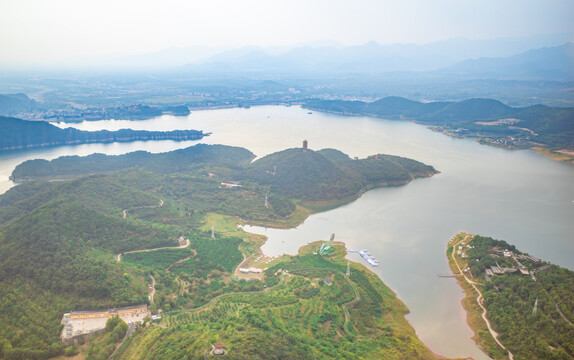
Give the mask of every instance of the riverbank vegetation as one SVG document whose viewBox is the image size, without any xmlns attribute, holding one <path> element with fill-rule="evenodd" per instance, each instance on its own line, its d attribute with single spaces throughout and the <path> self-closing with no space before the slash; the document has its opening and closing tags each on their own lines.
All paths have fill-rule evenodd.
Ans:
<svg viewBox="0 0 574 360">
<path fill-rule="evenodd" d="M 499 341 L 513 354 L 515 359 L 571 359 L 574 355 L 574 296 L 574 272 L 542 261 L 522 252 L 504 241 L 476 235 L 474 236 L 459 235 L 450 242 L 447 252 L 453 269 L 458 274 L 458 269 L 454 264 L 455 257 L 465 276 L 472 281 L 484 297 L 483 304 L 487 311 L 487 318 L 498 335 Z M 476 293 L 463 276 L 456 277 L 467 294 L 464 304 L 469 313 L 469 323 L 476 333 L 475 339 L 487 353 L 497 359 L 507 358 L 506 352 L 497 345 L 480 317 L 482 310 L 476 305 Z"/>
</svg>

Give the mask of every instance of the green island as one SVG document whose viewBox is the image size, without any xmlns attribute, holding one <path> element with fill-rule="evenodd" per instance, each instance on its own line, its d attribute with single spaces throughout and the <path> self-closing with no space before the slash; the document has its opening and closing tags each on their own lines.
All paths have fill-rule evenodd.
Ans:
<svg viewBox="0 0 574 360">
<path fill-rule="evenodd" d="M 510 107 L 497 100 L 476 98 L 454 102 L 450 101 L 425 103 L 394 96 L 371 102 L 315 99 L 304 103 L 303 108 L 345 115 L 363 115 L 387 119 L 413 121 L 426 125 L 431 129 L 455 137 L 475 137 L 479 143 L 510 149 L 532 149 L 556 160 L 574 163 L 574 107 L 563 108 L 535 105 L 519 108 Z"/>
<path fill-rule="evenodd" d="M 571 359 L 574 355 L 574 297 L 574 272 L 543 261 L 520 251 L 515 246 L 503 241 L 477 235 L 462 233 L 455 236 L 448 244 L 447 255 L 451 269 L 466 294 L 463 305 L 467 312 L 467 321 L 476 334 L 473 338 L 484 351 L 495 359 Z"/>
<path fill-rule="evenodd" d="M 146 140 L 172 140 L 176 141 L 193 140 L 198 140 L 208 135 L 201 131 L 195 130 L 152 131 L 125 129 L 114 131 L 103 130 L 95 131 L 83 131 L 72 128 L 63 129 L 44 121 L 27 121 L 15 118 L 0 116 L 0 126 L 3 130 L 0 136 L 0 151 L 13 150 L 75 144 L 122 142 L 128 142 Z"/>
<path fill-rule="evenodd" d="M 256 223 L 278 227 L 295 227 L 310 214 L 351 201 L 369 189 L 380 186 L 396 186 L 438 173 L 433 167 L 409 159 L 381 154 L 355 160 L 336 150 L 288 149 L 253 161 L 254 155 L 246 149 L 217 145 L 198 145 L 161 155 L 139 152 L 118 156 L 63 157 L 52 161 L 36 160 L 23 163 L 13 172 L 17 179 L 28 179 L 0 196 L 0 359 L 109 359 L 202 359 L 210 352 L 225 352 L 224 359 L 273 359 L 296 358 L 321 359 L 369 359 L 436 358 L 419 340 L 404 317 L 408 310 L 375 274 L 358 264 L 346 262 L 344 244 L 331 241 L 329 251 L 321 251 L 322 241 L 302 248 L 298 256 L 265 257 L 259 249 L 265 238 L 244 232 L 237 224 Z M 61 318 L 72 311 L 101 311 L 144 304 L 155 318 L 136 326 L 110 317 L 103 331 L 86 340 L 82 335 L 65 344 L 59 338 L 66 330 Z"/>
</svg>

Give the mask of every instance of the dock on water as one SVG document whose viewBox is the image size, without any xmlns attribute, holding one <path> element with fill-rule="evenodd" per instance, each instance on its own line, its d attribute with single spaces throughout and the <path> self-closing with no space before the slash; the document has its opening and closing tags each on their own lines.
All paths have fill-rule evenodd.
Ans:
<svg viewBox="0 0 574 360">
<path fill-rule="evenodd" d="M 364 249 L 359 249 L 361 250 L 349 250 L 346 252 L 351 253 L 359 253 L 371 266 L 375 267 L 379 265 L 378 261 L 372 256 L 369 254 L 368 250 Z"/>
<path fill-rule="evenodd" d="M 459 275 L 460 274 L 437 274 L 438 277 L 445 278 L 453 278 Z"/>
</svg>

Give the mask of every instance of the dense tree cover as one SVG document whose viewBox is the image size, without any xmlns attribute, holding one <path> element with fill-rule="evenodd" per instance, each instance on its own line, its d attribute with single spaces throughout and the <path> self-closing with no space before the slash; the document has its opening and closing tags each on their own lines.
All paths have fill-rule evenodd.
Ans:
<svg viewBox="0 0 574 360">
<path fill-rule="evenodd" d="M 211 239 L 204 237 L 194 236 L 190 238 L 190 243 L 189 247 L 195 251 L 196 255 L 189 260 L 174 265 L 173 271 L 177 273 L 185 272 L 195 277 L 206 277 L 209 272 L 216 270 L 227 273 L 232 272 L 239 263 L 244 259 L 239 249 L 239 245 L 244 241 L 240 238 L 229 238 Z"/>
<path fill-rule="evenodd" d="M 254 158 L 254 154 L 246 149 L 222 145 L 211 145 L 199 144 L 183 149 L 172 151 L 167 153 L 153 154 L 143 151 L 139 151 L 121 155 L 113 155 L 93 154 L 85 157 L 73 156 L 65 156 L 49 161 L 41 159 L 29 160 L 17 166 L 11 175 L 17 179 L 36 178 L 49 178 L 65 176 L 78 176 L 134 168 L 138 168 L 157 173 L 187 172 L 193 170 L 198 170 L 207 166 L 211 167 L 224 166 L 229 168 L 247 164 Z"/>
<path fill-rule="evenodd" d="M 368 115 L 401 119 L 414 119 L 424 122 L 438 122 L 442 123 L 456 121 L 468 121 L 487 120 L 511 116 L 520 110 L 509 107 L 496 100 L 488 99 L 470 99 L 457 102 L 435 102 L 425 103 L 414 101 L 399 97 L 387 97 L 373 102 L 324 100 L 311 100 L 304 105 L 306 108 L 357 115 Z"/>
<path fill-rule="evenodd" d="M 357 178 L 348 174 L 317 152 L 311 150 L 305 151 L 301 149 L 290 149 L 269 155 L 255 161 L 252 166 L 241 174 L 241 178 L 259 183 L 270 187 L 272 191 L 294 198 L 305 198 L 309 200 L 314 200 L 349 197 L 359 192 L 361 188 L 361 183 Z M 273 172 L 276 166 L 276 172 L 274 176 Z"/>
<path fill-rule="evenodd" d="M 319 151 L 296 149 L 289 149 L 269 155 L 257 160 L 239 176 L 246 179 L 268 186 L 275 192 L 293 198 L 315 201 L 321 201 L 339 199 L 355 196 L 361 191 L 375 186 L 406 183 L 419 176 L 430 176 L 437 172 L 431 167 L 410 159 L 387 155 L 375 155 L 365 159 L 351 159 L 346 155 L 334 149 L 327 149 Z"/>
<path fill-rule="evenodd" d="M 503 344 L 511 351 L 516 359 L 571 359 L 574 355 L 574 295 L 574 272 L 552 265 L 548 269 L 535 272 L 536 281 L 529 275 L 523 275 L 518 272 L 492 276 L 489 281 L 481 281 L 484 298 L 484 305 L 487 309 L 489 319 Z M 521 254 L 513 245 L 487 237 L 476 236 L 469 244 L 475 248 L 468 250 L 469 261 L 475 280 L 484 277 L 484 269 L 497 264 L 503 267 L 517 265 L 514 260 L 505 258 L 493 252 L 494 248 L 511 250 L 516 254 Z M 531 269 L 535 269 L 541 266 L 521 257 L 520 262 Z"/>
<path fill-rule="evenodd" d="M 51 201 L 59 201 L 65 203 L 79 203 L 91 209 L 115 216 L 122 214 L 122 210 L 136 207 L 157 205 L 160 199 L 156 195 L 141 191 L 123 184 L 121 180 L 109 177 L 95 175 L 68 182 L 27 182 L 11 189 L 0 198 L 0 222 L 5 221 L 27 214 L 38 207 Z"/>
<path fill-rule="evenodd" d="M 114 131 L 101 130 L 92 132 L 79 130 L 72 128 L 62 129 L 49 123 L 41 121 L 27 121 L 19 119 L 0 116 L 0 126 L 3 130 L 0 136 L 0 150 L 8 150 L 34 147 L 51 146 L 69 144 L 110 142 L 121 142 L 141 140 L 190 140 L 201 139 L 205 134 L 201 131 L 194 130 L 156 131 L 145 131 L 126 129 Z"/>
<path fill-rule="evenodd" d="M 135 264 L 141 267 L 154 269 L 157 270 L 165 270 L 176 262 L 183 259 L 190 257 L 191 253 L 189 249 L 185 248 L 183 249 L 161 249 L 149 252 L 141 252 L 127 253 L 122 255 L 122 261 Z"/>
<path fill-rule="evenodd" d="M 554 108 L 539 105 L 530 107 L 519 113 L 516 117 L 522 120 L 518 126 L 525 127 L 532 130 L 537 134 L 533 139 L 534 141 L 549 145 L 554 149 L 574 149 L 574 112 L 573 108 Z"/>
<path fill-rule="evenodd" d="M 190 114 L 189 108 L 183 105 L 175 106 L 152 106 L 140 104 L 133 104 L 135 105 L 107 108 L 100 118 L 105 119 L 129 119 L 131 120 L 148 119 L 159 116 L 166 112 L 176 116 L 185 116 Z"/>
<path fill-rule="evenodd" d="M 104 333 L 91 341 L 91 345 L 88 350 L 85 359 L 88 360 L 107 360 L 116 349 L 116 344 L 122 340 L 128 331 L 128 325 L 120 317 L 116 316 L 108 319 L 106 323 Z"/>
<path fill-rule="evenodd" d="M 176 242 L 177 233 L 166 226 L 121 218 L 120 202 L 133 205 L 142 203 L 147 204 L 154 197 L 125 187 L 111 179 L 96 176 L 68 182 L 28 184 L 11 189 L 2 199 L 0 210 L 2 226 L 0 230 L 0 284 L 1 302 L 0 320 L 3 324 L 0 336 L 13 348 L 7 358 L 18 358 L 22 354 L 23 358 L 46 358 L 63 349 L 58 347 L 49 354 L 45 351 L 59 342 L 60 319 L 63 313 L 76 310 L 130 305 L 147 302 L 146 284 L 142 273 L 115 261 L 113 254 L 129 250 L 162 246 L 173 246 Z"/>
<path fill-rule="evenodd" d="M 381 155 L 361 160 L 352 160 L 346 155 L 331 149 L 318 152 L 293 149 L 251 164 L 253 154 L 245 149 L 217 146 L 200 145 L 165 154 L 134 153 L 123 157 L 94 156 L 85 158 L 69 157 L 50 162 L 30 162 L 19 168 L 38 176 L 75 176 L 79 173 L 107 172 L 66 181 L 50 182 L 25 182 L 0 196 L 0 320 L 0 359 L 43 359 L 58 354 L 75 352 L 76 348 L 64 348 L 58 341 L 61 315 L 69 311 L 139 304 L 148 302 L 148 284 L 154 280 L 156 291 L 152 312 L 162 308 L 165 313 L 203 306 L 210 308 L 210 301 L 262 291 L 266 288 L 279 286 L 279 278 L 271 274 L 262 281 L 235 280 L 231 274 L 244 258 L 239 248 L 247 248 L 243 239 L 217 233 L 215 239 L 198 229 L 206 212 L 214 212 L 262 221 L 288 218 L 295 212 L 294 194 L 304 199 L 327 200 L 356 196 L 362 191 L 378 185 L 407 182 L 418 176 L 430 176 L 435 172 L 431 167 L 406 159 Z M 395 299 L 387 290 L 382 291 L 376 280 L 359 272 L 351 276 L 352 283 L 342 277 L 340 267 L 320 257 L 310 258 L 302 257 L 292 263 L 306 265 L 292 270 L 309 279 L 289 291 L 289 296 L 238 298 L 238 308 L 251 307 L 249 319 L 234 323 L 242 329 L 237 335 L 264 332 L 257 324 L 267 305 L 294 306 L 305 301 L 307 322 L 298 324 L 301 333 L 284 343 L 276 339 L 280 333 L 269 332 L 268 343 L 278 343 L 277 357 L 294 344 L 301 344 L 304 349 L 292 349 L 287 353 L 297 356 L 306 351 L 304 344 L 314 345 L 302 333 L 310 326 L 318 335 L 323 331 L 343 339 L 348 332 L 365 335 L 384 327 L 384 344 L 393 344 L 391 354 L 427 354 L 411 331 L 396 339 L 389 326 L 396 323 L 397 314 L 388 312 Z M 317 275 L 331 277 L 336 283 L 319 313 L 310 305 L 326 293 L 310 282 Z M 135 250 L 176 246 L 176 239 L 182 235 L 191 239 L 189 248 L 124 254 L 119 263 L 115 255 Z M 278 186 L 264 177 L 284 177 L 288 180 Z M 277 329 L 284 329 L 282 317 L 271 317 Z M 220 183 L 240 181 L 241 187 L 227 188 Z M 93 353 L 94 358 L 107 352 L 108 344 Z M 318 269 L 315 275 L 305 274 L 305 266 Z M 270 164 L 277 165 L 276 175 L 268 173 Z M 332 328 L 325 324 L 336 319 L 340 323 Z M 294 188 L 289 180 L 303 178 Z M 321 343 L 329 355 L 336 351 Z M 362 313 L 376 314 L 376 317 L 360 317 Z M 311 185 L 315 194 L 303 190 Z M 397 301 L 395 309 L 405 310 Z M 312 177 L 300 176 L 309 171 Z M 389 324 L 381 322 L 387 315 Z"/>
<path fill-rule="evenodd" d="M 366 190 L 376 186 L 404 184 L 418 177 L 430 176 L 437 173 L 432 167 L 410 159 L 394 156 L 377 154 L 366 159 L 351 159 L 346 155 L 334 149 L 327 149 L 319 151 L 296 149 L 289 149 L 266 156 L 251 163 L 254 154 L 244 149 L 217 145 L 200 144 L 189 148 L 161 154 L 138 152 L 118 156 L 92 155 L 85 157 L 63 157 L 51 161 L 34 160 L 23 163 L 14 170 L 13 175 L 18 179 L 69 176 L 123 169 L 130 174 L 125 184 L 143 190 L 159 189 L 157 193 L 179 201 L 179 212 L 192 216 L 192 211 L 215 211 L 248 219 L 262 220 L 284 218 L 293 213 L 295 206 L 291 199 L 300 199 L 308 201 L 334 201 L 349 200 Z M 241 181 L 241 186 L 229 189 L 221 186 L 222 182 L 231 183 Z M 265 207 L 265 195 L 269 199 Z"/>
<path fill-rule="evenodd" d="M 539 105 L 522 108 L 513 108 L 491 99 L 472 99 L 455 102 L 439 102 L 423 103 L 398 97 L 388 97 L 369 103 L 357 101 L 323 100 L 312 100 L 306 103 L 304 107 L 317 110 L 354 115 L 365 115 L 395 119 L 405 119 L 416 120 L 423 123 L 437 125 L 443 125 L 447 124 L 451 127 L 457 127 L 466 128 L 469 133 L 484 136 L 509 136 L 520 137 L 530 141 L 531 145 L 538 143 L 546 145 L 553 149 L 574 149 L 574 108 L 555 108 Z M 485 126 L 475 123 L 479 121 L 489 121 L 515 117 L 521 121 L 517 125 L 493 125 Z M 520 128 L 525 128 L 532 131 L 525 131 Z"/>
<path fill-rule="evenodd" d="M 144 357 L 159 359 L 202 359 L 206 351 L 210 351 L 215 343 L 221 343 L 227 351 L 225 358 L 234 359 L 356 359 L 360 358 L 395 359 L 432 359 L 432 355 L 415 336 L 414 332 L 402 316 L 407 310 L 375 275 L 358 266 L 353 267 L 351 278 L 347 279 L 338 269 L 346 270 L 344 261 L 328 260 L 318 255 L 299 256 L 275 266 L 267 271 L 270 278 L 282 279 L 266 290 L 257 293 L 229 294 L 208 308 L 176 312 L 163 318 L 161 327 L 148 327 L 137 332 L 114 359 L 138 359 Z M 289 269 L 290 275 L 280 275 L 278 269 Z M 326 276 L 332 279 L 332 286 L 327 286 L 323 280 Z M 360 293 L 360 300 L 355 300 L 355 289 Z"/>
</svg>

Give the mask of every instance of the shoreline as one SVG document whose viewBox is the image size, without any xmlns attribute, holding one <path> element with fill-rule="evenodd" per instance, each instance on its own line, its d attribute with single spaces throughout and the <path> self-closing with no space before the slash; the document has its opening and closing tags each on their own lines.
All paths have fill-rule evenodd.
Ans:
<svg viewBox="0 0 574 360">
<path fill-rule="evenodd" d="M 498 334 L 491 328 L 489 320 L 487 318 L 487 311 L 482 304 L 483 296 L 476 286 L 478 283 L 468 279 L 464 273 L 465 263 L 459 264 L 455 256 L 456 246 L 460 246 L 459 243 L 468 244 L 475 236 L 464 232 L 455 235 L 448 243 L 446 253 L 450 268 L 458 283 L 465 293 L 465 297 L 460 301 L 466 313 L 466 322 L 473 332 L 472 339 L 481 350 L 488 356 L 494 359 L 500 359 L 488 349 L 493 347 L 497 347 L 507 353 L 508 357 L 504 356 L 502 359 L 508 358 L 513 360 L 513 356 L 498 339 Z"/>
<path fill-rule="evenodd" d="M 297 255 L 282 255 L 275 258 L 271 257 L 271 265 L 285 261 L 293 257 L 312 253 L 318 249 L 320 244 L 326 243 L 341 246 L 345 249 L 345 254 L 338 254 L 330 262 L 341 263 L 351 262 L 351 270 L 362 271 L 370 277 L 376 278 L 374 281 L 379 289 L 390 292 L 394 298 L 394 301 L 398 303 L 403 310 L 400 320 L 398 322 L 402 328 L 408 329 L 418 341 L 435 359 L 444 360 L 469 360 L 473 359 L 472 357 L 452 358 L 439 354 L 434 351 L 424 342 L 417 335 L 413 325 L 407 320 L 406 316 L 410 311 L 406 304 L 396 295 L 396 292 L 385 283 L 382 278 L 363 262 L 354 261 L 347 258 L 346 243 L 339 241 L 317 240 L 302 245 L 298 248 Z M 236 222 L 241 232 L 248 236 L 252 235 L 264 237 L 263 241 L 258 246 L 255 254 L 249 254 L 242 251 L 243 255 L 243 259 L 239 265 L 234 269 L 233 275 L 240 279 L 258 280 L 261 276 L 240 276 L 243 274 L 238 274 L 238 268 L 243 267 L 252 266 L 256 267 L 262 265 L 256 260 L 257 256 L 263 256 L 264 260 L 268 258 L 262 253 L 261 246 L 269 239 L 265 236 L 249 233 L 240 226 L 245 222 L 241 219 L 229 217 L 229 220 Z M 228 216 L 214 213 L 212 216 Z M 208 227 L 209 222 L 205 222 L 204 228 Z M 309 212 L 308 216 L 314 214 Z"/>
<path fill-rule="evenodd" d="M 509 150 L 532 150 L 555 161 L 566 162 L 574 165 L 574 150 L 563 149 L 559 150 L 555 150 L 549 149 L 540 144 L 522 148 L 522 147 L 497 146 L 496 144 L 482 141 L 483 137 L 477 136 L 465 136 L 452 133 L 446 130 L 433 130 L 431 125 L 412 118 L 395 118 L 388 116 L 383 117 L 375 114 L 346 112 L 329 110 L 311 107 L 302 106 L 302 108 L 341 116 L 364 116 L 391 121 L 404 121 L 413 122 L 417 124 L 425 126 L 432 131 L 437 131 L 447 136 L 462 139 L 473 139 L 478 143 L 482 145 L 492 146 Z"/>
</svg>

